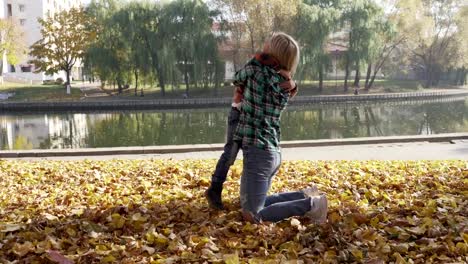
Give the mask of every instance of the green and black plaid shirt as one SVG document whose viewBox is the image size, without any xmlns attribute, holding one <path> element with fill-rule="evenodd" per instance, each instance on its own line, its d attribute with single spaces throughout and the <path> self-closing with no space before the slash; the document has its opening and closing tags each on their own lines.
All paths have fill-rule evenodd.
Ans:
<svg viewBox="0 0 468 264">
<path fill-rule="evenodd" d="M 235 78 L 234 85 L 245 87 L 242 104 L 240 120 L 234 135 L 234 141 L 241 141 L 241 146 L 252 145 L 259 148 L 272 151 L 279 151 L 280 133 L 280 117 L 288 102 L 290 93 L 282 91 L 284 90 L 278 85 L 285 80 L 280 74 L 271 67 L 264 65 L 254 58 L 248 62 L 245 66 L 236 73 Z"/>
</svg>

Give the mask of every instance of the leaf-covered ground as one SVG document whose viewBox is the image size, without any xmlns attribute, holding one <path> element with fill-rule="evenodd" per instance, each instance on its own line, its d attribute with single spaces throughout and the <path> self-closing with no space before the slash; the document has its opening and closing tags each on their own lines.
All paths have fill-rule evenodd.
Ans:
<svg viewBox="0 0 468 264">
<path fill-rule="evenodd" d="M 228 210 L 219 213 L 208 208 L 203 196 L 216 160 L 77 161 L 71 162 L 48 161 L 38 162 L 0 161 L 0 263 L 31 263 L 200 263 L 335 263 L 339 262 L 388 263 L 466 263 L 468 258 L 468 161 L 413 162 L 385 162 L 379 161 L 357 162 L 285 162 L 274 181 L 273 191 L 297 190 L 313 183 L 329 196 L 328 224 L 314 225 L 304 218 L 292 218 L 276 224 L 251 225 L 241 221 L 238 198 L 240 161 L 234 166 L 223 193 Z"/>
</svg>

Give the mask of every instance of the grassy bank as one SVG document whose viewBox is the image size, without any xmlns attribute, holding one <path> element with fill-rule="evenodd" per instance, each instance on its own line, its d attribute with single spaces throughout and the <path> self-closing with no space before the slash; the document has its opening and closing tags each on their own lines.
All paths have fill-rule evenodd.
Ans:
<svg viewBox="0 0 468 264">
<path fill-rule="evenodd" d="M 92 84 L 77 82 L 72 85 L 72 95 L 67 95 L 64 87 L 57 85 L 27 85 L 7 83 L 0 87 L 0 93 L 6 93 L 11 92 L 16 94 L 7 101 L 54 101 L 89 100 L 116 100 L 129 99 L 133 100 L 160 99 L 165 98 L 169 99 L 178 98 L 183 98 L 186 91 L 184 84 L 177 88 L 167 84 L 166 91 L 166 97 L 161 97 L 160 88 L 155 86 L 140 86 L 136 97 L 134 88 L 124 89 L 122 94 L 118 94 L 118 91 L 112 87 L 99 88 L 97 83 Z M 452 88 L 458 88 L 447 85 L 442 85 L 438 87 L 430 89 L 423 89 L 418 81 L 384 80 L 377 80 L 375 85 L 371 90 L 360 89 L 360 94 L 390 93 L 424 91 Z M 324 89 L 320 92 L 317 81 L 306 81 L 298 85 L 300 89 L 298 96 L 317 95 L 352 95 L 355 89 L 351 87 L 345 92 L 340 81 L 336 87 L 334 80 L 328 80 L 324 82 Z M 189 98 L 201 98 L 228 97 L 232 96 L 233 90 L 233 86 L 223 86 L 216 90 L 212 87 L 205 88 L 201 87 L 195 88 L 190 86 L 189 93 Z M 81 85 L 90 85 L 94 87 L 84 95 L 78 87 Z M 141 96 L 141 87 L 143 87 L 143 92 L 144 96 Z M 100 94 L 94 98 L 93 94 Z"/>
<path fill-rule="evenodd" d="M 338 162 L 309 162 L 303 161 L 285 162 L 273 182 L 272 192 L 297 190 L 315 183 L 329 198 L 328 224 L 315 225 L 303 217 L 291 218 L 276 224 L 253 225 L 242 222 L 239 210 L 239 180 L 242 164 L 238 162 L 234 166 L 222 195 L 228 210 L 220 212 L 209 209 L 203 195 L 215 165 L 215 160 L 153 160 L 131 161 L 127 160 L 63 162 L 57 161 L 34 162 L 0 161 L 0 262 L 18 261 L 28 263 L 107 263 L 201 263 L 205 261 L 220 263 L 334 263 L 342 262 L 375 263 L 463 263 L 468 261 L 467 192 L 468 162 L 462 161 L 403 162 L 398 161 Z"/>
<path fill-rule="evenodd" d="M 360 94 L 391 93 L 410 92 L 439 89 L 456 88 L 448 85 L 441 85 L 440 87 L 429 89 L 423 89 L 418 81 L 408 80 L 376 80 L 375 84 L 376 85 L 369 90 L 361 89 L 359 90 Z M 344 91 L 343 85 L 342 81 L 339 81 L 337 86 L 334 80 L 326 80 L 322 92 L 318 88 L 318 81 L 305 81 L 298 85 L 300 89 L 298 96 L 311 95 L 352 95 L 354 92 L 354 88 L 350 87 L 348 91 Z M 189 87 L 189 97 L 192 98 L 215 97 L 228 97 L 232 96 L 233 88 L 232 86 L 222 86 L 217 91 L 212 87 L 204 88 L 200 88 Z M 110 87 L 106 87 L 105 90 L 110 94 L 116 95 L 120 97 L 130 97 L 136 99 L 161 98 L 161 92 L 159 87 L 152 87 L 148 86 L 143 87 L 144 97 L 141 97 L 141 89 L 138 90 L 137 97 L 134 93 L 134 88 L 125 89 L 122 95 L 118 95 L 117 90 Z M 166 98 L 183 98 L 184 94 L 186 91 L 185 85 L 182 85 L 178 88 L 168 85 L 166 88 Z"/>
<path fill-rule="evenodd" d="M 6 82 L 2 85 L 0 85 L 0 93 L 14 93 L 14 96 L 8 99 L 8 101 L 18 101 L 22 102 L 33 101 L 62 101 L 79 100 L 81 96 L 81 92 L 79 88 L 71 88 L 71 95 L 66 95 L 66 90 L 63 85 L 34 85 L 24 84 L 8 83 Z"/>
</svg>

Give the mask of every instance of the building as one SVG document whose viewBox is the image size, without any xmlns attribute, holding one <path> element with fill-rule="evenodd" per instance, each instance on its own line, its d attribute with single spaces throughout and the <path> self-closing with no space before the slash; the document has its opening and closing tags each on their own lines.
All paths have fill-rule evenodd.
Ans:
<svg viewBox="0 0 468 264">
<path fill-rule="evenodd" d="M 41 38 L 41 27 L 38 22 L 38 18 L 46 18 L 55 14 L 55 13 L 75 7 L 79 7 L 83 5 L 83 0 L 0 0 L 0 19 L 12 19 L 18 25 L 24 33 L 25 46 L 29 47 Z M 31 58 L 27 57 L 17 65 L 11 65 L 6 61 L 6 57 L 4 54 L 3 63 L 3 76 L 6 81 L 21 82 L 40 83 L 45 80 L 55 79 L 60 77 L 65 79 L 65 73 L 60 73 L 53 76 L 47 75 L 43 73 L 34 73 L 34 65 L 27 63 Z M 81 79 L 81 66 L 75 68 L 71 76 L 75 79 Z"/>
</svg>

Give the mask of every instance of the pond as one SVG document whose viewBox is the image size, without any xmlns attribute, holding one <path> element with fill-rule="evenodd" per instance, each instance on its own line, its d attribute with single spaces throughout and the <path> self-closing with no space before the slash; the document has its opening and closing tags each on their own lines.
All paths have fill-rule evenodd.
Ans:
<svg viewBox="0 0 468 264">
<path fill-rule="evenodd" d="M 75 148 L 83 148 L 193 144 L 224 143 L 226 122 L 229 108 L 217 108 L 215 109 L 179 110 L 169 111 L 139 111 L 63 113 L 0 114 L 0 149 L 8 150 Z M 412 135 L 421 135 L 462 132 L 468 132 L 468 98 L 457 98 L 447 102 L 427 101 L 356 104 L 318 104 L 290 107 L 282 114 L 282 140 L 301 140 Z"/>
</svg>

